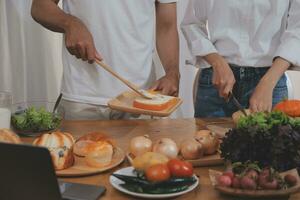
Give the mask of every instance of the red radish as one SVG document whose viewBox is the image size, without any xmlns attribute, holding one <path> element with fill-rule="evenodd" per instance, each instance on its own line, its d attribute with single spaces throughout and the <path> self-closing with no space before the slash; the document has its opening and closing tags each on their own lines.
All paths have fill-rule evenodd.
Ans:
<svg viewBox="0 0 300 200">
<path fill-rule="evenodd" d="M 250 169 L 251 170 L 247 171 L 246 176 L 254 180 L 257 180 L 258 178 L 258 172 L 256 170 Z"/>
<path fill-rule="evenodd" d="M 260 176 L 259 179 L 259 186 L 264 189 L 268 189 L 273 190 L 278 189 L 278 181 L 275 179 L 270 179 L 270 177 L 264 176 Z"/>
<path fill-rule="evenodd" d="M 260 176 L 270 176 L 270 168 L 265 168 L 260 172 Z"/>
<path fill-rule="evenodd" d="M 257 183 L 251 178 L 247 176 L 243 176 L 245 177 L 242 177 L 240 181 L 241 187 L 241 188 L 251 190 L 255 190 L 257 187 Z"/>
<path fill-rule="evenodd" d="M 231 171 L 227 171 L 222 174 L 228 176 L 231 178 L 232 181 L 234 177 L 234 173 Z"/>
<path fill-rule="evenodd" d="M 297 184 L 297 180 L 296 177 L 290 174 L 287 174 L 284 178 L 285 182 L 290 186 L 295 186 Z"/>
<path fill-rule="evenodd" d="M 237 188 L 237 189 L 241 187 L 240 183 L 240 179 L 237 177 L 233 177 L 232 182 L 232 186 L 233 188 Z"/>
<path fill-rule="evenodd" d="M 218 177 L 218 185 L 221 186 L 226 187 L 230 187 L 232 184 L 232 179 L 228 176 L 226 175 L 222 175 Z"/>
</svg>

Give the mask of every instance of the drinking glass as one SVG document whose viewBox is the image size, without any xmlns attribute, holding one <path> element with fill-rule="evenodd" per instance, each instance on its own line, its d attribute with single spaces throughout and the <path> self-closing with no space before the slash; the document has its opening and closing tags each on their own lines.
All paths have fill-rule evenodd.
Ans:
<svg viewBox="0 0 300 200">
<path fill-rule="evenodd" d="M 12 99 L 12 95 L 8 92 L 4 92 L 0 91 L 0 128 L 5 128 L 9 129 L 10 127 L 11 113 Z"/>
</svg>

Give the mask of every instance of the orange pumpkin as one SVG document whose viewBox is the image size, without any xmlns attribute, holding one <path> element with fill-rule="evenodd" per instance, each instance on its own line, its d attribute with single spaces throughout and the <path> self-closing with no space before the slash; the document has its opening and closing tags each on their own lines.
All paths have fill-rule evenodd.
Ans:
<svg viewBox="0 0 300 200">
<path fill-rule="evenodd" d="M 300 117 L 300 100 L 285 100 L 277 104 L 274 108 L 274 110 L 278 110 L 283 112 L 288 115 L 292 117 Z"/>
</svg>

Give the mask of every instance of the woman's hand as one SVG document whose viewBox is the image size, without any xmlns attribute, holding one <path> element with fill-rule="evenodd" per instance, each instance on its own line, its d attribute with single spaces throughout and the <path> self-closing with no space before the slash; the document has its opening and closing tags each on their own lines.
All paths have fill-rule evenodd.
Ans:
<svg viewBox="0 0 300 200">
<path fill-rule="evenodd" d="M 233 73 L 230 67 L 227 62 L 223 57 L 216 53 L 212 53 L 204 57 L 205 60 L 212 66 L 213 70 L 213 83 L 218 90 L 221 97 L 227 98 L 229 94 L 232 90 L 235 83 L 235 78 Z"/>
<path fill-rule="evenodd" d="M 258 85 L 256 87 L 251 97 L 249 102 L 250 106 L 250 108 L 253 112 L 257 112 L 270 111 L 272 110 L 273 91 L 277 83 L 280 78 L 289 67 L 290 63 L 284 59 L 280 57 L 277 57 L 274 61 L 271 68 L 268 71 L 263 77 L 260 81 Z"/>
<path fill-rule="evenodd" d="M 274 87 L 270 82 L 260 81 L 258 85 L 256 87 L 251 97 L 249 102 L 250 104 L 250 108 L 252 111 L 253 112 L 260 112 L 267 111 L 267 112 L 271 111 L 272 107 L 272 103 L 273 91 Z"/>
</svg>

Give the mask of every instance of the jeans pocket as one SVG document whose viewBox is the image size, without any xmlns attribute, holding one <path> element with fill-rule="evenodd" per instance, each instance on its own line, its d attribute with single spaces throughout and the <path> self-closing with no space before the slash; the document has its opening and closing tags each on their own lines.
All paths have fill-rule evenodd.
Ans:
<svg viewBox="0 0 300 200">
<path fill-rule="evenodd" d="M 198 84 L 199 84 L 199 86 L 209 87 L 213 86 L 212 79 L 213 75 L 213 71 L 212 68 L 206 68 L 201 71 Z"/>
</svg>

